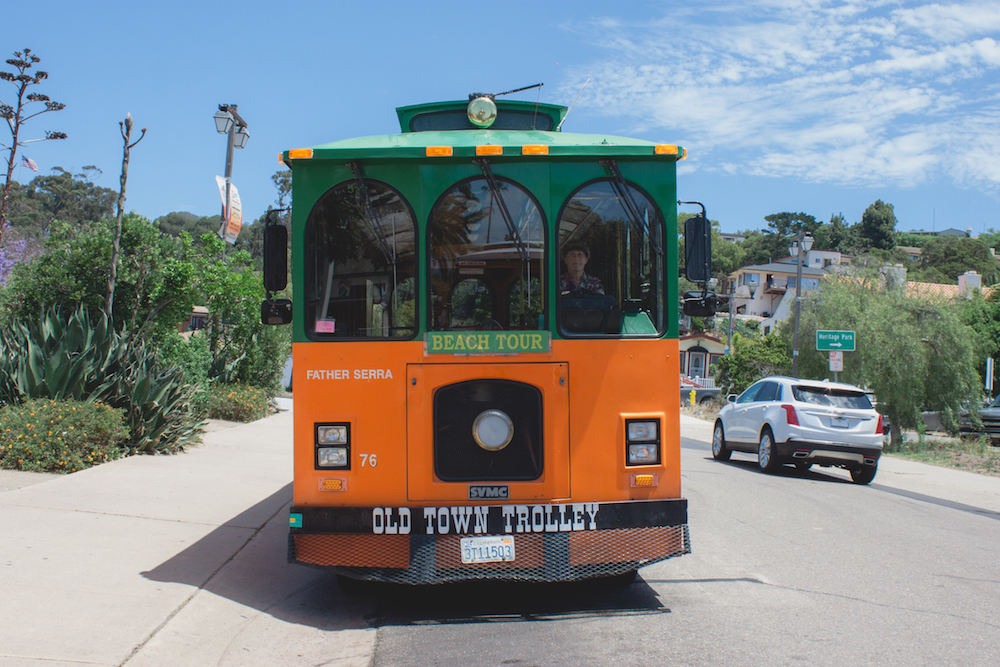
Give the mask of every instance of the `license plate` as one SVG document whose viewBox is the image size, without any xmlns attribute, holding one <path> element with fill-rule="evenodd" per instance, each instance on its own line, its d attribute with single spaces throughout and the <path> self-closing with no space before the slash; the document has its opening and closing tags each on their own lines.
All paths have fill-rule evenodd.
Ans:
<svg viewBox="0 0 1000 667">
<path fill-rule="evenodd" d="M 515 561 L 514 536 L 488 536 L 484 537 L 461 538 L 461 553 L 462 563 L 481 563 Z"/>
<path fill-rule="evenodd" d="M 847 418 L 831 418 L 831 426 L 837 428 L 848 428 L 850 423 Z"/>
</svg>

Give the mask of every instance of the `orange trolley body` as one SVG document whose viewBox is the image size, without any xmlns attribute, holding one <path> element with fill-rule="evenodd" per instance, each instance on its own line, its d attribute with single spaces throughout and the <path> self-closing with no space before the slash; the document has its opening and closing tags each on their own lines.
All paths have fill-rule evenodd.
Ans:
<svg viewBox="0 0 1000 667">
<path fill-rule="evenodd" d="M 445 103 L 399 109 L 403 134 L 357 139 L 282 154 L 293 171 L 294 394 L 294 499 L 290 514 L 289 560 L 355 578 L 411 583 L 435 583 L 467 579 L 570 580 L 630 574 L 644 565 L 690 552 L 685 499 L 681 498 L 676 297 L 677 245 L 665 221 L 676 219 L 675 163 L 684 150 L 614 137 L 564 134 L 558 130 L 565 108 L 491 100 L 496 126 L 477 127 L 474 104 L 490 107 L 481 96 L 468 103 Z M 574 248 L 586 255 L 587 276 L 574 279 L 566 259 Z"/>
</svg>

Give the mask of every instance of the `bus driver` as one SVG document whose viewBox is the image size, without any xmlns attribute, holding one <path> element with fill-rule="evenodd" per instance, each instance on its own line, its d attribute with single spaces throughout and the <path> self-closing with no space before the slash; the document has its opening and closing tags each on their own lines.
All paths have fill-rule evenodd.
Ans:
<svg viewBox="0 0 1000 667">
<path fill-rule="evenodd" d="M 562 275 L 560 282 L 560 292 L 564 294 L 574 291 L 589 291 L 604 295 L 604 290 L 599 279 L 584 272 L 585 267 L 590 257 L 589 249 L 581 242 L 570 242 L 562 249 L 562 258 L 567 267 L 567 272 Z"/>
</svg>

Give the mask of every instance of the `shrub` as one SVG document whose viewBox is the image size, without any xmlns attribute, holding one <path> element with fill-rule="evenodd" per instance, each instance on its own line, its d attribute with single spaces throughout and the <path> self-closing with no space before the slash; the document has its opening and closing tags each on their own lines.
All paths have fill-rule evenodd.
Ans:
<svg viewBox="0 0 1000 667">
<path fill-rule="evenodd" d="M 130 433 L 129 453 L 173 453 L 200 439 L 201 425 L 191 404 L 194 389 L 184 382 L 183 373 L 175 367 L 165 368 L 149 346 L 130 340 L 128 334 L 111 328 L 107 315 L 101 312 L 92 319 L 82 304 L 75 312 L 65 316 L 58 307 L 43 312 L 41 318 L 28 321 L 15 321 L 0 329 L 0 404 L 40 398 L 96 400 L 124 410 Z"/>
<path fill-rule="evenodd" d="M 28 401 L 20 405 L 10 405 L 0 409 L 0 467 L 18 470 L 54 472 L 75 472 L 122 456 L 127 446 L 129 432 L 124 422 L 124 412 L 101 403 L 70 400 L 37 399 Z"/>
<path fill-rule="evenodd" d="M 231 421 L 248 422 L 266 417 L 271 411 L 271 394 L 268 390 L 257 387 L 242 385 L 224 385 L 216 385 L 206 393 L 205 402 L 207 417 Z"/>
</svg>

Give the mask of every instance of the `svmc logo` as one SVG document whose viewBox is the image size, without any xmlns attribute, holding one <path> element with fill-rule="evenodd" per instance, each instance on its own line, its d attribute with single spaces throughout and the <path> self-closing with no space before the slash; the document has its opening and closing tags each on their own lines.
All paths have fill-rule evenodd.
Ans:
<svg viewBox="0 0 1000 667">
<path fill-rule="evenodd" d="M 509 499 L 509 486 L 505 485 L 486 486 L 484 485 L 470 485 L 468 498 L 472 500 L 497 499 Z"/>
</svg>

